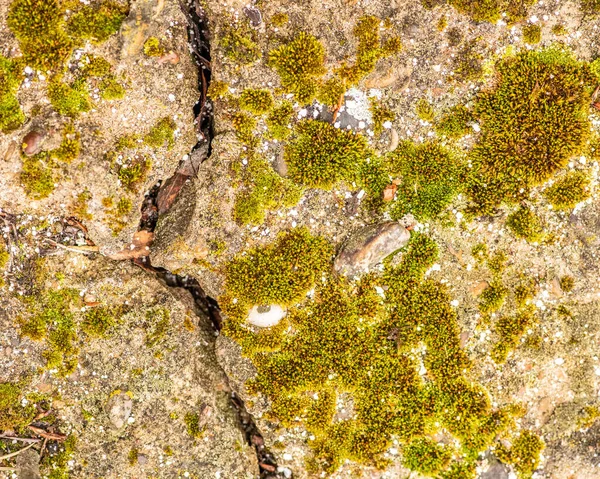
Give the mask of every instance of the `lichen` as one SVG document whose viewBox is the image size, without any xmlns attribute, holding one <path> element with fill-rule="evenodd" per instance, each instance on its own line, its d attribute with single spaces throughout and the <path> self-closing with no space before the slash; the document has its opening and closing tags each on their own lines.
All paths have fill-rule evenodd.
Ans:
<svg viewBox="0 0 600 479">
<path fill-rule="evenodd" d="M 288 14 L 281 12 L 277 12 L 271 16 L 270 23 L 275 27 L 280 28 L 287 24 L 289 20 L 289 18 Z"/>
<path fill-rule="evenodd" d="M 371 153 L 365 137 L 348 130 L 338 129 L 329 123 L 315 120 L 305 120 L 298 123 L 295 128 L 295 138 L 285 146 L 285 160 L 287 164 L 289 177 L 299 184 L 314 188 L 330 189 L 343 180 L 350 184 L 357 180 L 361 165 Z"/>
<path fill-rule="evenodd" d="M 573 208 L 578 204 L 586 200 L 591 197 L 590 186 L 590 179 L 589 174 L 583 171 L 571 171 L 562 176 L 553 184 L 544 190 L 542 194 L 555 210 L 563 211 L 567 211 Z"/>
<path fill-rule="evenodd" d="M 7 133 L 16 129 L 24 123 L 25 117 L 22 111 L 16 95 L 21 82 L 21 78 L 18 71 L 19 65 L 15 62 L 0 55 L 0 132 Z"/>
<path fill-rule="evenodd" d="M 507 217 L 506 225 L 511 232 L 518 238 L 522 238 L 531 243 L 540 242 L 544 236 L 544 230 L 540 220 L 533 210 L 525 206 L 521 206 Z"/>
</svg>

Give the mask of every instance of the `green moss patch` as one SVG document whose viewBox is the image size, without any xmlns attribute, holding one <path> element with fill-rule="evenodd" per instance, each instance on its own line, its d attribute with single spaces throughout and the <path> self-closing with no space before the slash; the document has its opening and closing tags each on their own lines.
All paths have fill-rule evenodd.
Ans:
<svg viewBox="0 0 600 479">
<path fill-rule="evenodd" d="M 143 138 L 144 142 L 149 146 L 156 148 L 162 147 L 166 144 L 169 149 L 173 148 L 175 142 L 175 138 L 174 134 L 176 127 L 174 120 L 168 117 L 164 117 L 159 120 Z"/>
<path fill-rule="evenodd" d="M 533 45 L 539 43 L 541 40 L 541 26 L 533 24 L 528 24 L 523 27 L 523 40 L 527 43 Z"/>
<path fill-rule="evenodd" d="M 566 211 L 574 208 L 577 204 L 586 200 L 591 197 L 590 186 L 590 178 L 588 173 L 581 171 L 572 171 L 557 179 L 557 181 L 543 191 L 543 195 L 555 210 Z"/>
<path fill-rule="evenodd" d="M 258 36 L 256 31 L 244 20 L 238 21 L 237 19 L 230 22 L 223 22 L 224 30 L 218 40 L 219 44 L 223 50 L 224 55 L 237 65 L 248 65 L 260 59 L 262 55 L 260 46 L 258 44 Z"/>
<path fill-rule="evenodd" d="M 477 22 L 486 21 L 484 22 L 495 23 L 506 14 L 506 19 L 511 23 L 523 20 L 527 15 L 528 8 L 536 3 L 536 0 L 523 0 L 518 2 L 511 0 L 448 0 L 448 3 L 461 13 L 465 14 Z M 422 0 L 426 6 L 432 0 Z"/>
<path fill-rule="evenodd" d="M 224 331 L 239 342 L 258 370 L 257 378 L 248 385 L 251 391 L 265 394 L 273 400 L 269 418 L 288 426 L 304 426 L 315 437 L 308 442 L 314 454 L 308 465 L 310 471 L 332 473 L 347 460 L 382 466 L 387 463 L 383 455 L 395 438 L 401 443 L 405 465 L 421 473 L 454 479 L 472 477 L 477 456 L 495 443 L 497 436 L 506 437 L 514 426 L 514 418 L 523 412 L 512 405 L 494 410 L 484 389 L 470 378 L 471 361 L 460 345 L 457 316 L 444 285 L 425 277 L 425 273 L 438 258 L 438 246 L 426 235 L 414 233 L 398 267 L 388 266 L 383 275 L 369 274 L 352 284 L 343 278 L 325 276 L 322 281 L 316 281 L 314 297 L 289 310 L 287 316 L 276 326 L 253 331 L 244 324 L 249 304 L 296 302 L 286 300 L 290 295 L 273 297 L 273 291 L 297 279 L 307 255 L 285 246 L 282 239 L 260 251 L 253 250 L 235 260 L 236 267 L 227 269 L 227 294 L 220 300 L 228 317 Z M 457 449 L 438 445 L 431 437 L 443 429 L 458 440 Z M 345 419 L 333 419 L 338 401 L 352 401 L 352 413 Z M 259 291 L 255 291 L 256 272 L 267 270 Z M 282 256 L 297 259 L 286 267 L 273 260 Z M 304 285 L 302 291 L 310 288 L 319 274 Z M 451 461 L 457 453 L 465 458 L 460 461 Z M 378 287 L 385 290 L 385 299 L 377 293 Z"/>
<path fill-rule="evenodd" d="M 108 1 L 96 2 L 89 5 L 83 5 L 72 14 L 67 23 L 67 31 L 74 37 L 91 41 L 95 43 L 102 43 L 119 30 L 122 23 L 129 11 L 129 6 L 108 0 Z"/>
<path fill-rule="evenodd" d="M 540 463 L 540 455 L 545 446 L 544 442 L 536 435 L 532 432 L 528 430 L 523 430 L 513 442 L 511 448 L 502 447 L 498 447 L 495 452 L 498 458 L 504 462 L 513 465 L 519 479 L 530 479 Z"/>
<path fill-rule="evenodd" d="M 469 124 L 473 121 L 473 115 L 469 109 L 461 105 L 458 105 L 451 108 L 442 115 L 440 119 L 436 122 L 434 127 L 436 132 L 438 135 L 452 139 L 458 139 L 470 133 L 472 130 Z"/>
<path fill-rule="evenodd" d="M 2 382 L 0 385 L 0 430 L 19 430 L 32 422 L 37 413 L 37 410 L 34 403 L 27 401 L 25 403 L 26 395 L 23 390 L 25 385 L 21 382 Z"/>
<path fill-rule="evenodd" d="M 542 224 L 539 218 L 532 209 L 525 206 L 521 206 L 507 217 L 506 224 L 508 228 L 517 238 L 521 238 L 533 243 L 541 241 L 544 236 L 544 232 Z"/>
<path fill-rule="evenodd" d="M 480 214 L 490 213 L 502 202 L 516 203 L 527 197 L 532 187 L 543 183 L 568 162 L 571 157 L 582 153 L 590 133 L 588 114 L 591 95 L 596 83 L 588 65 L 578 61 L 566 50 L 556 46 L 533 52 L 522 52 L 514 56 L 501 59 L 496 65 L 496 85 L 479 95 L 474 107 L 474 115 L 482 127 L 479 139 L 469 154 L 473 174 L 469 190 L 474 212 Z"/>
<path fill-rule="evenodd" d="M 461 188 L 463 173 L 463 165 L 458 156 L 448 149 L 437 143 L 430 142 L 419 144 L 404 140 L 397 149 L 386 157 L 387 165 L 391 175 L 401 179 L 396 195 L 397 201 L 392 205 L 392 218 L 400 218 L 406 214 L 411 213 L 420 220 L 424 220 L 436 217 L 450 204 Z"/>
<path fill-rule="evenodd" d="M 60 77 L 54 77 L 48 84 L 48 97 L 53 107 L 59 114 L 75 118 L 83 112 L 87 112 L 91 109 L 92 105 L 86 80 L 83 78 L 78 78 L 71 84 L 64 83 Z"/>
<path fill-rule="evenodd" d="M 289 137 L 292 131 L 291 126 L 292 116 L 294 111 L 291 102 L 284 101 L 273 109 L 266 119 L 266 125 L 267 125 L 270 137 L 276 140 L 282 141 Z"/>
<path fill-rule="evenodd" d="M 239 100 L 239 104 L 241 108 L 254 114 L 259 115 L 266 113 L 273 108 L 274 100 L 269 90 L 263 89 L 246 89 L 241 93 Z"/>
<path fill-rule="evenodd" d="M 22 111 L 16 95 L 22 80 L 21 76 L 19 72 L 20 65 L 0 55 L 0 131 L 4 133 L 10 132 L 23 124 L 25 117 Z"/>
<path fill-rule="evenodd" d="M 295 130 L 295 138 L 285 147 L 285 160 L 288 166 L 289 177 L 299 184 L 311 187 L 330 189 L 343 180 L 350 184 L 358 179 L 361 164 L 371 155 L 366 139 L 360 135 L 348 130 L 339 129 L 328 123 L 315 120 L 306 120 L 297 124 Z"/>
</svg>

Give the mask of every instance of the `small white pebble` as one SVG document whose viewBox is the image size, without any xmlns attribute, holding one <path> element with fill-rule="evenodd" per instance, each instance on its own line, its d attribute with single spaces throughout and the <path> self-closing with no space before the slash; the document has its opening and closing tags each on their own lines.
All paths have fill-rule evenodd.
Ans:
<svg viewBox="0 0 600 479">
<path fill-rule="evenodd" d="M 559 357 L 555 359 L 554 363 L 559 366 L 565 363 L 564 359 Z"/>
</svg>

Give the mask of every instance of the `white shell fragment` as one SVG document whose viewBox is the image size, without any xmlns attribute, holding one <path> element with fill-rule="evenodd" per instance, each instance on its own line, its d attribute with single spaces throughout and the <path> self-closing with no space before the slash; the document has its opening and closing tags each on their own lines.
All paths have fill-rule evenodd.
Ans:
<svg viewBox="0 0 600 479">
<path fill-rule="evenodd" d="M 254 306 L 250 311 L 247 321 L 251 324 L 258 327 L 269 327 L 277 325 L 282 318 L 286 315 L 286 311 L 281 306 L 277 305 L 264 306 Z"/>
</svg>

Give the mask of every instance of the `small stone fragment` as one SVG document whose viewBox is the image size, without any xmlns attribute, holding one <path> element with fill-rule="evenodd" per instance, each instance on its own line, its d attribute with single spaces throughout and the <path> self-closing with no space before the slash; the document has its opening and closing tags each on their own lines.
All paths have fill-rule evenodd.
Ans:
<svg viewBox="0 0 600 479">
<path fill-rule="evenodd" d="M 268 327 L 276 325 L 285 316 L 286 312 L 280 305 L 271 305 L 269 306 L 254 306 L 251 310 L 248 317 L 248 322 L 253 325 L 260 327 Z"/>
<path fill-rule="evenodd" d="M 390 202 L 394 200 L 395 194 L 397 190 L 397 186 L 393 183 L 387 186 L 386 186 L 383 192 L 383 201 L 386 202 Z"/>
<path fill-rule="evenodd" d="M 41 479 L 41 476 L 39 468 L 40 455 L 33 449 L 29 449 L 19 454 L 16 459 L 17 473 L 18 479 Z"/>
<path fill-rule="evenodd" d="M 489 285 L 490 284 L 486 281 L 481 281 L 476 283 L 469 288 L 469 290 L 474 297 L 477 297 L 482 294 L 482 293 Z"/>
<path fill-rule="evenodd" d="M 22 144 L 23 153 L 27 156 L 32 156 L 40 152 L 44 140 L 46 136 L 46 132 L 40 129 L 33 129 L 25 135 L 23 139 Z"/>
<path fill-rule="evenodd" d="M 131 414 L 133 407 L 133 402 L 130 396 L 123 392 L 119 392 L 110 397 L 107 404 L 108 413 L 110 421 L 115 428 L 120 429 L 126 424 Z"/>
<path fill-rule="evenodd" d="M 352 276 L 367 272 L 390 254 L 406 245 L 410 238 L 410 232 L 403 226 L 396 222 L 388 222 L 386 223 L 371 225 L 365 227 L 354 234 L 347 242 L 335 260 L 334 265 L 334 269 L 339 273 Z"/>
<path fill-rule="evenodd" d="M 171 51 L 163 55 L 158 59 L 158 63 L 161 64 L 167 63 L 172 64 L 174 65 L 179 63 L 180 59 L 179 55 L 175 52 Z"/>
<path fill-rule="evenodd" d="M 390 140 L 388 148 L 388 151 L 391 152 L 395 150 L 398 147 L 399 143 L 399 136 L 397 131 L 393 128 L 391 128 L 390 131 Z"/>
<path fill-rule="evenodd" d="M 138 454 L 137 459 L 137 463 L 141 466 L 143 466 L 147 464 L 148 462 L 148 457 L 144 454 Z"/>
<path fill-rule="evenodd" d="M 259 9 L 253 6 L 246 6 L 243 10 L 245 14 L 249 19 L 250 23 L 253 27 L 259 27 L 262 23 L 262 15 Z"/>
</svg>

